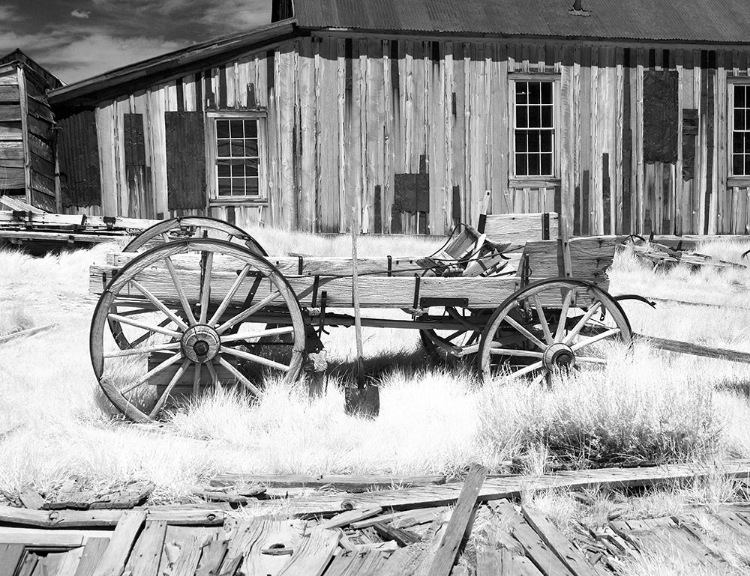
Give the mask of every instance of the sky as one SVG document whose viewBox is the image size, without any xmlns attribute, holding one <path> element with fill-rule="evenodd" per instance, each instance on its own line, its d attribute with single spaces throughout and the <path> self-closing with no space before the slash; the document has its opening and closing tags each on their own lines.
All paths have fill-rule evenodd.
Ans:
<svg viewBox="0 0 750 576">
<path fill-rule="evenodd" d="M 0 57 L 18 48 L 65 83 L 69 84 L 130 64 L 208 40 L 270 23 L 271 0 L 1 0 L 0 5 Z"/>
</svg>

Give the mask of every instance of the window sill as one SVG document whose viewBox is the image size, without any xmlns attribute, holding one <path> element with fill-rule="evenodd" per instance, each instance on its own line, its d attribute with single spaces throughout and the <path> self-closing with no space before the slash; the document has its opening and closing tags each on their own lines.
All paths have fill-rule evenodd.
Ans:
<svg viewBox="0 0 750 576">
<path fill-rule="evenodd" d="M 561 185 L 561 179 L 553 177 L 517 177 L 509 179 L 509 187 L 514 188 L 553 188 Z"/>
<path fill-rule="evenodd" d="M 727 187 L 750 187 L 750 176 L 730 176 L 727 180 Z"/>
<path fill-rule="evenodd" d="M 266 206 L 269 204 L 268 199 L 255 197 L 237 197 L 235 198 L 212 198 L 208 201 L 210 206 L 235 206 L 239 205 L 248 206 Z"/>
</svg>

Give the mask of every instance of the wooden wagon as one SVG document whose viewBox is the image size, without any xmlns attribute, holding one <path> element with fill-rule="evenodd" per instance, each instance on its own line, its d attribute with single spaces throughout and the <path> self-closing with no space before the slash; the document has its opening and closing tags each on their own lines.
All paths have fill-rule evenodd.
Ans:
<svg viewBox="0 0 750 576">
<path fill-rule="evenodd" d="M 138 236 L 122 251 L 109 254 L 106 264 L 90 267 L 90 291 L 100 296 L 91 326 L 90 351 L 95 374 L 109 400 L 130 419 L 150 422 L 174 399 L 222 383 L 239 383 L 254 394 L 274 372 L 289 380 L 298 379 L 307 355 L 319 351 L 322 328 L 354 325 L 352 259 L 335 257 L 271 256 L 245 232 L 224 222 L 203 218 L 181 218 L 160 223 Z M 425 257 L 357 258 L 359 306 L 364 309 L 402 309 L 403 319 L 378 317 L 375 311 L 362 318 L 362 326 L 419 330 L 426 347 L 438 358 L 474 361 L 480 379 L 499 373 L 541 381 L 557 371 L 605 363 L 608 341 L 631 342 L 630 323 L 616 300 L 607 293 L 607 268 L 611 265 L 618 240 L 615 236 L 560 239 L 556 213 L 517 215 L 483 216 L 476 230 L 468 226 L 436 253 Z"/>
</svg>

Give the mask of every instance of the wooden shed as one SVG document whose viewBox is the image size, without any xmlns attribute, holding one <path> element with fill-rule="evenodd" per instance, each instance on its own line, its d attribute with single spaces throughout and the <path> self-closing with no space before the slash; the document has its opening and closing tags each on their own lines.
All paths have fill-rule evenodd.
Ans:
<svg viewBox="0 0 750 576">
<path fill-rule="evenodd" d="M 62 83 L 18 49 L 0 59 L 0 193 L 19 198 L 25 202 L 49 211 L 56 211 L 54 138 L 53 133 L 53 114 L 48 104 L 46 94 L 47 90 L 61 87 Z"/>
<path fill-rule="evenodd" d="M 62 200 L 68 211 L 150 218 L 186 214 L 208 214 L 241 225 L 257 223 L 318 232 L 345 232 L 354 212 L 362 232 L 444 234 L 458 221 L 475 222 L 485 190 L 491 190 L 493 213 L 557 211 L 571 234 L 646 233 L 683 234 L 746 233 L 750 224 L 750 10 L 747 0 L 582 0 L 465 0 L 459 3 L 430 0 L 275 0 L 271 25 L 197 45 L 50 92 L 60 129 L 59 178 Z"/>
</svg>

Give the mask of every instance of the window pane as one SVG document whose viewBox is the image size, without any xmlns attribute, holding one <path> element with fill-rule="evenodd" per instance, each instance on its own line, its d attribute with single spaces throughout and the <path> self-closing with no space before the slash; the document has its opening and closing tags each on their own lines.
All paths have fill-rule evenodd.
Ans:
<svg viewBox="0 0 750 576">
<path fill-rule="evenodd" d="M 244 157 L 244 146 L 242 140 L 231 140 L 231 153 L 232 157 Z"/>
<path fill-rule="evenodd" d="M 217 134 L 217 138 L 229 138 L 230 134 L 229 133 L 229 120 L 217 120 L 216 124 Z"/>
<path fill-rule="evenodd" d="M 231 162 L 232 166 L 232 177 L 245 177 L 245 162 L 241 160 L 234 160 Z"/>
<path fill-rule="evenodd" d="M 541 151 L 546 152 L 551 152 L 553 149 L 553 133 L 550 131 L 543 131 L 541 134 Z"/>
<path fill-rule="evenodd" d="M 544 106 L 542 109 L 542 121 L 541 126 L 547 128 L 553 128 L 553 106 Z"/>
<path fill-rule="evenodd" d="M 529 127 L 534 128 L 541 127 L 541 111 L 540 107 L 536 106 L 529 106 Z"/>
<path fill-rule="evenodd" d="M 745 110 L 736 110 L 734 118 L 734 130 L 745 130 Z"/>
<path fill-rule="evenodd" d="M 220 196 L 231 195 L 231 180 L 228 178 L 218 178 L 218 193 Z"/>
<path fill-rule="evenodd" d="M 528 175 L 540 175 L 540 158 L 538 154 L 531 154 L 528 158 Z"/>
<path fill-rule="evenodd" d="M 750 133 L 745 133 L 743 134 L 744 138 L 744 143 L 743 152 L 748 153 L 750 153 Z"/>
<path fill-rule="evenodd" d="M 258 157 L 258 143 L 256 139 L 249 139 L 245 141 L 245 156 L 250 157 Z"/>
<path fill-rule="evenodd" d="M 537 132 L 530 132 L 528 137 L 529 143 L 528 148 L 530 152 L 538 152 L 540 151 L 539 147 L 540 143 L 540 134 Z"/>
<path fill-rule="evenodd" d="M 553 175 L 552 164 L 553 155 L 551 154 L 542 154 L 541 159 L 541 175 Z"/>
<path fill-rule="evenodd" d="M 744 172 L 738 175 L 750 176 L 750 155 L 745 155 L 744 158 Z"/>
<path fill-rule="evenodd" d="M 528 82 L 516 82 L 516 103 L 520 105 L 528 103 Z"/>
<path fill-rule="evenodd" d="M 217 157 L 230 157 L 230 140 L 219 140 L 217 146 Z"/>
<path fill-rule="evenodd" d="M 552 82 L 544 82 L 541 84 L 542 98 L 542 102 L 546 104 L 553 104 L 553 96 L 552 89 L 553 85 Z"/>
<path fill-rule="evenodd" d="M 258 159 L 247 159 L 245 163 L 246 173 L 247 176 L 258 176 Z"/>
<path fill-rule="evenodd" d="M 231 120 L 230 122 L 231 138 L 244 138 L 243 122 L 242 120 Z"/>
<path fill-rule="evenodd" d="M 735 106 L 740 108 L 745 107 L 746 97 L 746 86 L 735 86 L 735 92 L 734 90 L 735 98 Z"/>
<path fill-rule="evenodd" d="M 241 195 L 239 196 L 245 195 L 244 184 L 245 180 L 244 177 L 240 178 L 232 177 L 232 194 L 235 195 Z"/>
<path fill-rule="evenodd" d="M 515 146 L 516 152 L 527 152 L 527 131 L 517 131 L 515 138 Z"/>
<path fill-rule="evenodd" d="M 251 195 L 258 195 L 259 193 L 258 178 L 246 178 L 246 194 Z"/>
<path fill-rule="evenodd" d="M 245 138 L 253 138 L 257 137 L 257 120 L 245 120 Z"/>
<path fill-rule="evenodd" d="M 231 176 L 230 162 L 225 160 L 220 160 L 218 163 L 218 177 L 227 177 Z"/>
<path fill-rule="evenodd" d="M 529 104 L 539 104 L 541 101 L 541 83 L 537 82 L 528 82 L 529 90 Z"/>
<path fill-rule="evenodd" d="M 523 176 L 528 175 L 527 158 L 526 154 L 516 154 L 516 172 L 518 176 Z"/>
<path fill-rule="evenodd" d="M 516 115 L 516 124 L 518 128 L 524 128 L 528 127 L 528 111 L 527 107 L 518 107 Z"/>
<path fill-rule="evenodd" d="M 733 135 L 733 153 L 740 153 L 744 152 L 744 148 L 745 134 L 735 132 Z"/>
</svg>

